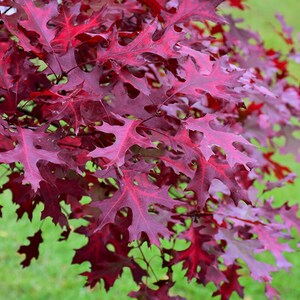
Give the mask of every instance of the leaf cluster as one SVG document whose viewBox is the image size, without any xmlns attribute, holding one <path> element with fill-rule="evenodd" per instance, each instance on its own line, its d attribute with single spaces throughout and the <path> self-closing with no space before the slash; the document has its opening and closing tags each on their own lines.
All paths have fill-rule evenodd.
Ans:
<svg viewBox="0 0 300 300">
<path fill-rule="evenodd" d="M 37 204 L 43 204 L 41 219 L 50 218 L 62 228 L 62 239 L 66 239 L 72 230 L 88 238 L 86 246 L 76 250 L 73 263 L 90 262 L 90 269 L 83 274 L 92 288 L 101 280 L 107 291 L 122 273 L 124 267 L 128 267 L 140 289 L 129 296 L 138 299 L 184 299 L 170 294 L 174 281 L 173 266 L 181 262 L 188 278 L 204 285 L 212 282 L 216 288 L 214 295 L 228 300 L 234 291 L 243 298 L 243 289 L 238 280 L 248 272 L 254 279 L 265 283 L 269 299 L 278 298 L 277 292 L 271 287 L 271 273 L 281 268 L 288 270 L 290 265 L 281 253 L 292 250 L 287 243 L 293 226 L 300 230 L 296 206 L 273 207 L 272 199 L 264 201 L 258 190 L 257 182 L 263 186 L 263 193 L 293 181 L 294 176 L 289 169 L 272 158 L 275 152 L 293 153 L 299 161 L 299 141 L 294 133 L 299 130 L 300 102 L 299 89 L 289 81 L 288 62 L 297 58 L 297 50 L 290 31 L 282 19 L 282 36 L 291 49 L 286 56 L 265 47 L 258 34 L 240 28 L 231 16 L 222 16 L 216 12 L 223 0 L 109 0 L 103 1 L 85 0 L 47 1 L 5 0 L 0 2 L 5 11 L 1 14 L 0 35 L 0 162 L 6 165 L 9 180 L 0 189 L 11 190 L 19 219 L 26 215 L 31 219 Z M 41 229 L 18 251 L 25 254 L 24 267 L 28 266 L 32 258 L 38 257 L 38 248 L 43 239 Z M 155 248 L 165 272 L 162 277 L 157 276 L 143 250 L 147 245 Z M 257 260 L 257 254 L 269 250 L 277 261 L 275 266 Z M 86 224 L 73 230 L 71 226 L 72 219 L 84 219 Z M 243 1 L 229 1 L 231 5 L 243 9 Z M 177 247 L 178 240 L 186 240 L 185 247 Z M 278 137 L 285 139 L 283 144 L 277 144 Z"/>
</svg>

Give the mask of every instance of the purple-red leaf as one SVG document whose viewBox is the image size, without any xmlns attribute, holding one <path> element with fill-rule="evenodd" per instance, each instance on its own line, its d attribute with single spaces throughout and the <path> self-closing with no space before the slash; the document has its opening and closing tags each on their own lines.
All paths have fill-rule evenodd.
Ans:
<svg viewBox="0 0 300 300">
<path fill-rule="evenodd" d="M 270 272 L 277 270 L 274 266 L 258 261 L 254 257 L 255 251 L 262 248 L 261 242 L 258 240 L 243 240 L 238 238 L 233 232 L 228 229 L 221 228 L 215 238 L 225 241 L 228 247 L 223 255 L 225 265 L 229 266 L 234 263 L 236 259 L 241 259 L 246 262 L 250 270 L 251 275 L 254 279 L 259 281 L 266 282 L 270 281 L 271 277 Z"/>
<path fill-rule="evenodd" d="M 205 74 L 207 73 L 205 69 L 201 70 L 201 65 L 200 67 L 200 71 L 190 58 L 188 59 L 184 65 L 184 71 L 185 75 L 184 78 L 184 82 L 180 81 L 174 82 L 173 86 L 172 95 L 174 95 L 178 93 L 182 93 L 188 95 L 199 96 L 199 94 L 205 92 L 210 94 L 211 96 L 228 100 L 237 103 L 241 101 L 238 95 L 233 89 L 241 85 L 237 80 L 243 75 L 244 71 L 232 71 L 228 72 L 223 65 L 224 59 L 220 59 L 213 65 L 212 70 L 209 74 Z M 201 71 L 205 72 L 203 75 Z"/>
<path fill-rule="evenodd" d="M 35 191 L 38 189 L 40 181 L 43 179 L 38 168 L 37 163 L 42 160 L 49 161 L 53 163 L 61 164 L 63 162 L 58 157 L 56 151 L 52 151 L 49 149 L 45 150 L 37 147 L 38 139 L 44 139 L 50 143 L 54 143 L 51 136 L 44 133 L 37 133 L 32 130 L 28 129 L 18 128 L 19 131 L 11 134 L 14 138 L 15 137 L 18 143 L 14 149 L 4 152 L 0 152 L 0 161 L 6 163 L 20 162 L 24 167 L 24 176 L 23 183 L 30 183 L 32 187 Z"/>
<path fill-rule="evenodd" d="M 101 126 L 97 126 L 96 129 L 103 132 L 107 133 L 111 133 L 115 135 L 116 141 L 110 146 L 102 148 L 98 147 L 90 153 L 90 156 L 95 158 L 98 157 L 103 157 L 109 159 L 110 161 L 107 166 L 115 165 L 119 167 L 123 165 L 125 161 L 125 155 L 128 149 L 134 145 L 137 145 L 141 147 L 153 147 L 153 146 L 148 137 L 143 136 L 136 131 L 140 121 L 136 120 L 132 120 L 121 118 L 118 119 L 125 124 L 121 126 L 117 125 L 112 126 L 106 123 Z"/>
<path fill-rule="evenodd" d="M 218 131 L 217 128 L 212 128 L 211 123 L 215 118 L 211 115 L 206 115 L 205 117 L 198 119 L 189 118 L 186 122 L 186 128 L 190 130 L 194 130 L 204 133 L 200 143 L 200 148 L 202 153 L 208 161 L 214 153 L 212 150 L 213 146 L 219 146 L 225 151 L 226 155 L 226 160 L 232 168 L 235 164 L 242 164 L 248 169 L 250 168 L 246 165 L 249 163 L 255 163 L 255 160 L 244 153 L 239 151 L 235 146 L 234 148 L 234 143 L 239 143 L 247 145 L 251 145 L 246 139 L 239 135 L 228 132 Z"/>
<path fill-rule="evenodd" d="M 139 239 L 142 232 L 146 233 L 151 242 L 155 244 L 160 244 L 159 240 L 159 236 L 167 236 L 170 234 L 168 229 L 166 227 L 167 220 L 160 221 L 155 211 L 151 212 L 151 205 L 154 209 L 158 206 L 164 206 L 170 208 L 174 206 L 175 202 L 169 197 L 167 189 L 158 188 L 149 182 L 145 175 L 136 176 L 130 171 L 126 170 L 122 170 L 123 178 L 119 189 L 111 198 L 96 202 L 93 206 L 97 207 L 102 211 L 98 223 L 97 230 L 101 230 L 107 223 L 114 223 L 117 212 L 124 208 L 128 207 L 132 212 L 132 222 L 128 229 L 129 229 L 131 241 Z"/>
</svg>

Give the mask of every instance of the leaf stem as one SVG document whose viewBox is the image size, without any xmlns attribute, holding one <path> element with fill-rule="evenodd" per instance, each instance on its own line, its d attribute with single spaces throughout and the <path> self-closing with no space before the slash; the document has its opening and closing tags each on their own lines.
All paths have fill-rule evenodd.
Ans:
<svg viewBox="0 0 300 300">
<path fill-rule="evenodd" d="M 138 248 L 143 258 L 143 259 L 147 266 L 147 269 L 151 270 L 152 273 L 155 278 L 156 281 L 158 281 L 158 278 L 155 273 L 154 270 L 148 261 L 144 254 L 142 248 L 141 250 L 141 245 L 139 241 L 138 243 Z"/>
</svg>

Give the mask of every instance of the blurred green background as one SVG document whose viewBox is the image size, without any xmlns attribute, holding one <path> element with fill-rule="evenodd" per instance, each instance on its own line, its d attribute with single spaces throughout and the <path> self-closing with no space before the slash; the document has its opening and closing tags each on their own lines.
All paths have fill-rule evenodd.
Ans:
<svg viewBox="0 0 300 300">
<path fill-rule="evenodd" d="M 103 286 L 98 285 L 92 290 L 83 287 L 85 281 L 84 277 L 77 275 L 87 270 L 90 264 L 79 265 L 70 265 L 74 253 L 73 249 L 81 247 L 86 242 L 84 238 L 75 234 L 71 236 L 67 243 L 57 241 L 60 231 L 49 220 L 45 220 L 42 226 L 44 242 L 40 248 L 40 256 L 38 260 L 33 260 L 30 268 L 22 269 L 20 263 L 24 258 L 16 252 L 20 246 L 27 243 L 27 237 L 33 235 L 40 227 L 39 216 L 40 210 L 36 213 L 31 224 L 26 217 L 16 223 L 15 207 L 11 202 L 11 192 L 7 191 L 0 196 L 0 204 L 4 205 L 3 212 L 3 217 L 0 221 L 0 299 L 11 300 L 25 300 L 30 299 L 34 300 L 59 299 L 70 300 L 81 299 L 88 300 L 92 299 L 119 300 L 132 299 L 126 296 L 135 287 L 128 269 L 124 271 L 123 275 L 109 293 L 104 292 Z M 248 0 L 247 3 L 251 10 L 242 12 L 234 9 L 234 16 L 240 16 L 246 19 L 244 26 L 250 26 L 261 34 L 267 46 L 286 52 L 286 48 L 280 37 L 276 34 L 274 29 L 279 29 L 279 24 L 273 15 L 278 12 L 284 15 L 288 24 L 294 27 L 296 31 L 300 32 L 299 14 L 300 10 L 300 1 L 296 0 Z M 299 279 L 300 275 L 300 253 L 296 252 L 285 255 L 294 266 L 290 273 L 282 271 L 274 275 L 274 285 L 281 293 L 282 299 L 289 300 L 300 299 Z M 211 294 L 214 286 L 200 287 L 193 283 L 188 284 L 184 277 L 179 265 L 176 269 L 177 282 L 173 290 L 175 294 L 179 294 L 190 300 L 197 299 L 211 299 Z M 296 180 L 295 185 L 277 190 L 273 193 L 279 204 L 288 200 L 292 203 L 300 202 L 300 180 Z M 244 299 L 251 300 L 265 299 L 263 286 L 246 277 L 241 280 L 246 286 Z M 277 158 L 288 162 L 292 170 L 300 175 L 300 166 L 294 163 L 291 156 Z M 292 65 L 292 71 L 299 79 L 300 71 L 296 65 Z M 5 180 L 5 176 L 0 179 L 0 185 Z M 292 242 L 293 247 L 297 244 L 296 240 Z M 239 299 L 236 294 L 231 299 Z M 226 7 L 222 8 L 223 12 L 227 11 Z M 0 174 L 5 171 L 2 167 Z M 272 262 L 272 258 L 266 259 Z"/>
</svg>

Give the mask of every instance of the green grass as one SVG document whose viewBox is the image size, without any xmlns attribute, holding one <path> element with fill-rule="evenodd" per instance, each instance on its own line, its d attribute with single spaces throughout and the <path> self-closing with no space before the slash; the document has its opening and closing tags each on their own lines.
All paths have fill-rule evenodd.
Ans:
<svg viewBox="0 0 300 300">
<path fill-rule="evenodd" d="M 27 241 L 27 237 L 32 235 L 38 230 L 40 225 L 39 219 L 40 209 L 35 215 L 31 224 L 26 217 L 16 222 L 15 206 L 11 203 L 9 191 L 4 194 L 0 195 L 0 204 L 4 205 L 3 212 L 3 217 L 0 221 L 0 287 L 1 299 L 12 300 L 25 300 L 29 299 L 36 300 L 60 299 L 69 300 L 82 299 L 86 300 L 99 299 L 111 300 L 116 299 L 123 300 L 132 298 L 126 296 L 131 289 L 136 287 L 132 282 L 130 272 L 126 269 L 123 275 L 109 293 L 105 293 L 103 288 L 100 284 L 93 290 L 83 288 L 85 279 L 78 274 L 88 269 L 88 263 L 80 265 L 70 265 L 75 249 L 85 244 L 85 238 L 75 234 L 71 236 L 67 243 L 57 241 L 60 231 L 47 219 L 43 224 L 44 242 L 40 248 L 40 255 L 38 262 L 34 260 L 29 268 L 22 269 L 20 263 L 24 257 L 16 253 L 18 248 Z M 298 14 L 300 10 L 300 1 L 294 0 L 287 0 L 283 1 L 277 0 L 251 0 L 247 2 L 252 9 L 247 12 L 236 12 L 235 15 L 242 15 L 252 27 L 261 33 L 268 47 L 272 47 L 286 51 L 281 39 L 274 32 L 274 26 L 279 26 L 274 17 L 274 13 L 278 11 L 285 15 L 287 20 L 296 30 L 300 32 L 300 23 L 298 19 Z M 289 300 L 300 299 L 299 281 L 300 275 L 300 253 L 285 254 L 294 267 L 289 274 L 282 271 L 274 275 L 274 284 L 282 294 L 282 299 Z M 174 270 L 178 280 L 172 291 L 190 299 L 210 299 L 211 292 L 214 287 L 201 288 L 193 282 L 188 285 L 179 266 L 175 266 Z M 288 200 L 292 203 L 300 202 L 299 196 L 300 180 L 297 180 L 293 186 L 277 190 L 272 194 L 276 197 L 278 204 Z M 241 280 L 246 285 L 245 292 L 245 299 L 265 299 L 263 285 L 255 282 L 246 277 Z M 288 158 L 291 168 L 300 175 L 300 166 L 294 163 Z M 159 266 L 159 261 L 154 261 L 153 264 Z M 238 299 L 237 294 L 231 299 Z M 295 67 L 292 72 L 297 72 Z M 294 246 L 297 241 L 292 242 Z"/>
<path fill-rule="evenodd" d="M 294 0 L 287 0 L 283 1 L 277 0 L 246 0 L 245 2 L 251 9 L 242 11 L 238 10 L 230 10 L 234 16 L 243 18 L 245 21 L 245 26 L 254 30 L 260 33 L 267 47 L 271 48 L 274 47 L 277 49 L 285 50 L 286 48 L 284 44 L 282 38 L 274 31 L 280 29 L 280 24 L 274 16 L 278 13 L 283 15 L 288 25 L 294 27 L 294 33 L 293 37 L 296 38 L 297 32 L 300 32 L 299 12 L 300 10 L 300 1 Z"/>
<path fill-rule="evenodd" d="M 283 15 L 288 25 L 294 27 L 293 37 L 296 42 L 297 38 L 297 35 L 300 31 L 300 22 L 299 18 L 300 4 L 300 0 L 246 0 L 245 3 L 249 6 L 249 10 L 241 11 L 237 9 L 229 11 L 236 17 L 243 18 L 245 21 L 241 26 L 252 29 L 260 33 L 267 48 L 272 48 L 286 53 L 288 48 L 283 39 L 275 31 L 280 31 L 281 25 L 275 17 L 275 14 L 279 13 L 279 14 Z M 300 83 L 300 77 L 299 64 L 291 63 L 289 66 L 289 72 L 296 77 L 294 81 L 298 84 Z M 226 5 L 222 4 L 221 8 L 221 12 L 227 12 Z M 300 45 L 298 43 L 298 51 Z"/>
<path fill-rule="evenodd" d="M 103 299 L 103 288 L 98 287 L 93 290 L 81 287 L 84 285 L 84 278 L 78 274 L 88 269 L 88 262 L 84 265 L 70 265 L 74 253 L 73 249 L 79 248 L 86 243 L 85 239 L 78 235 L 71 235 L 68 242 L 55 242 L 59 237 L 59 228 L 55 227 L 50 220 L 45 220 L 42 226 L 44 242 L 40 248 L 40 256 L 38 260 L 33 260 L 29 268 L 22 269 L 20 262 L 25 258 L 17 253 L 18 248 L 27 241 L 27 237 L 32 235 L 39 229 L 40 223 L 39 221 L 40 209 L 35 214 L 33 222 L 31 224 L 26 217 L 16 222 L 15 206 L 10 202 L 11 194 L 8 192 L 0 196 L 2 206 L 5 203 L 3 210 L 3 217 L 0 221 L 0 283 L 1 299 L 13 300 L 16 299 L 22 300 L 33 299 L 62 299 L 66 300 L 81 299 Z M 131 290 L 132 284 L 124 284 L 131 274 L 127 270 L 124 274 L 124 280 L 119 282 L 109 294 L 105 295 L 104 299 L 115 299 L 116 294 L 126 295 Z"/>
</svg>

